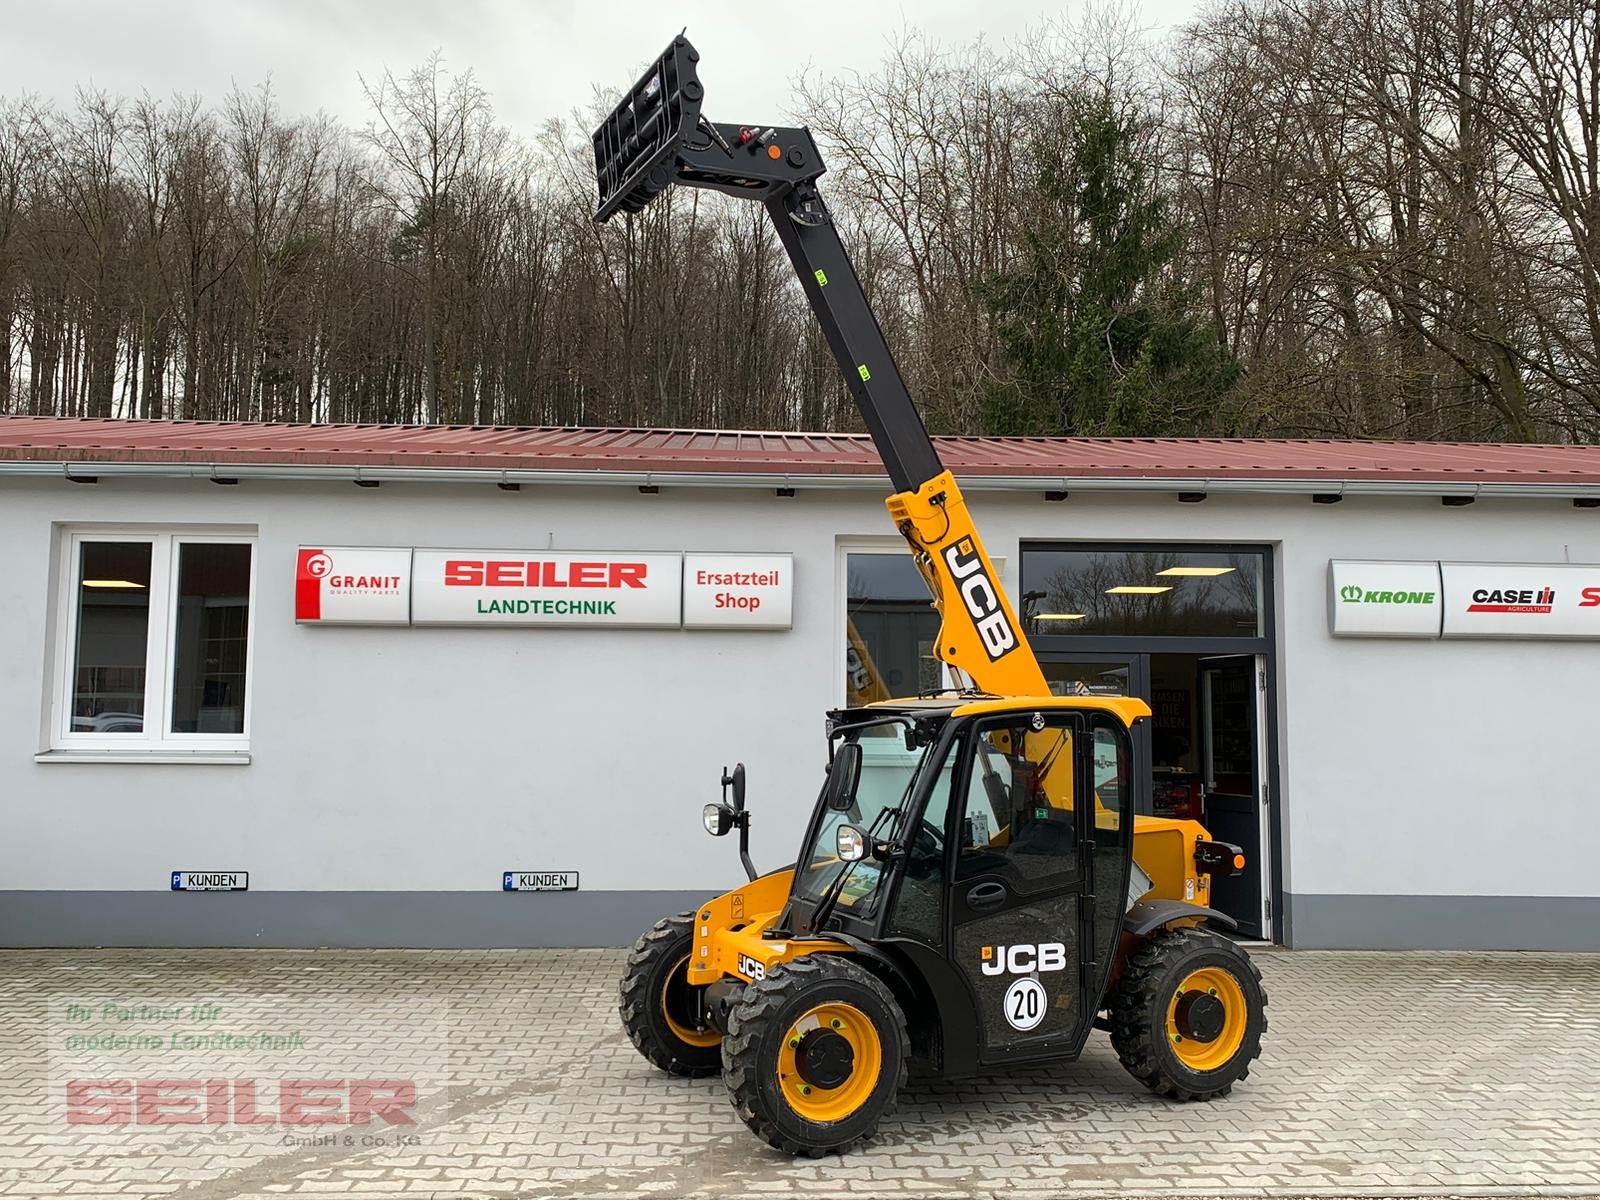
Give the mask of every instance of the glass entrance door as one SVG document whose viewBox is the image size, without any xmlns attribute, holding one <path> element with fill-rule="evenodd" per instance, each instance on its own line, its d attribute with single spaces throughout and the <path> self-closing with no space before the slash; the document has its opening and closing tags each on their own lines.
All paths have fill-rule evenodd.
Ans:
<svg viewBox="0 0 1600 1200">
<path fill-rule="evenodd" d="M 1213 838 L 1242 847 L 1248 863 L 1239 876 L 1212 876 L 1211 906 L 1236 919 L 1241 934 L 1258 938 L 1264 935 L 1262 893 L 1264 875 L 1260 755 L 1261 706 L 1257 657 L 1251 654 L 1201 659 L 1199 677 L 1202 820 Z"/>
</svg>

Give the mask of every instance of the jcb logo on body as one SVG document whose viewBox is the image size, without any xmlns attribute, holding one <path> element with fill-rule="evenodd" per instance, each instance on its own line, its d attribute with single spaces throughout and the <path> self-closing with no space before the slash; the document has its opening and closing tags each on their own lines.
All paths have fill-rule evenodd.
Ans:
<svg viewBox="0 0 1600 1200">
<path fill-rule="evenodd" d="M 985 946 L 982 951 L 981 969 L 985 975 L 1024 974 L 1060 971 L 1067 967 L 1066 947 L 1062 942 L 1005 946 Z"/>
<path fill-rule="evenodd" d="M 764 979 L 764 965 L 760 962 L 745 954 L 740 954 L 737 961 L 737 972 L 753 981 L 760 981 Z"/>
<path fill-rule="evenodd" d="M 946 564 L 957 584 L 964 604 L 975 624 L 986 653 L 991 661 L 998 660 L 1017 646 L 1018 640 L 1001 603 L 999 591 L 989 574 L 972 538 L 966 536 L 953 543 L 941 552 Z"/>
</svg>

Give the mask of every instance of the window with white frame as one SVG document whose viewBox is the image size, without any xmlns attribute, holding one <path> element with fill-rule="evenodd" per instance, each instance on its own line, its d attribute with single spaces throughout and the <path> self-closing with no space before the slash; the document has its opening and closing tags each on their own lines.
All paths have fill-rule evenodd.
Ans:
<svg viewBox="0 0 1600 1200">
<path fill-rule="evenodd" d="M 248 746 L 255 538 L 249 534 L 83 530 L 67 531 L 63 546 L 57 677 L 53 695 L 52 748 L 62 750 L 183 751 L 243 750 Z"/>
</svg>

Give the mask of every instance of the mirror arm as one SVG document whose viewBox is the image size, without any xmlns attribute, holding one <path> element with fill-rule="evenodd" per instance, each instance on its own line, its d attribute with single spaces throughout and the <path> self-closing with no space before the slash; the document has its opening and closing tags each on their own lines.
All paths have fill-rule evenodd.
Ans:
<svg viewBox="0 0 1600 1200">
<path fill-rule="evenodd" d="M 739 851 L 741 862 L 750 881 L 756 880 L 759 874 L 749 854 L 749 834 L 750 814 L 746 811 L 741 809 L 736 815 L 736 822 L 739 832 Z"/>
</svg>

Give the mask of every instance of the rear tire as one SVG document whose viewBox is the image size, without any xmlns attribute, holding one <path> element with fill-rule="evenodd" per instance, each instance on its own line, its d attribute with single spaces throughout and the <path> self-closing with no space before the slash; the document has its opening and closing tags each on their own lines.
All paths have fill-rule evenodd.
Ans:
<svg viewBox="0 0 1600 1200">
<path fill-rule="evenodd" d="M 1197 928 L 1176 928 L 1154 933 L 1129 955 L 1109 1005 L 1113 1045 L 1125 1069 L 1157 1094 L 1180 1100 L 1208 1100 L 1229 1094 L 1234 1083 L 1247 1077 L 1251 1063 L 1261 1054 L 1260 1041 L 1267 1029 L 1266 996 L 1259 971 L 1246 952 L 1228 938 Z"/>
<path fill-rule="evenodd" d="M 840 957 L 818 954 L 771 967 L 764 979 L 747 987 L 729 1016 L 728 1033 L 722 1048 L 724 1078 L 736 1111 L 753 1133 L 786 1154 L 819 1157 L 829 1152 L 844 1154 L 868 1140 L 893 1109 L 906 1079 L 910 1050 L 904 1015 L 888 988 L 870 972 Z"/>
<path fill-rule="evenodd" d="M 687 983 L 686 971 L 693 949 L 695 911 L 664 918 L 637 941 L 630 952 L 620 984 L 620 1017 L 632 1043 L 648 1061 L 670 1074 L 683 1077 L 705 1077 L 716 1073 L 721 1067 L 721 1035 L 714 1030 L 699 1031 L 693 1027 L 690 1004 L 695 990 Z"/>
</svg>

